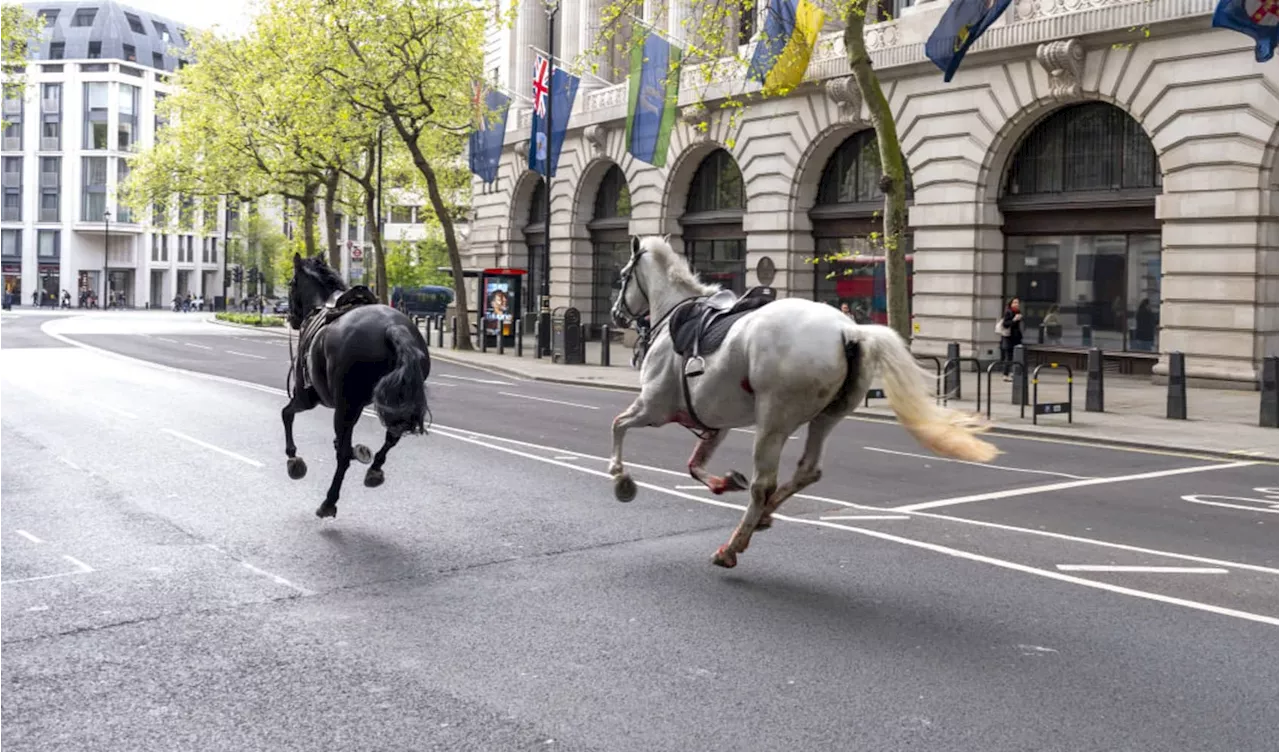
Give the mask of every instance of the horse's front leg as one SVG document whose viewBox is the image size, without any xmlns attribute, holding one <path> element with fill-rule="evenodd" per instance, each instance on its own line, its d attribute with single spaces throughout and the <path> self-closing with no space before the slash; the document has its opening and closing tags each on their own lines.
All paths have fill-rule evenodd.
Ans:
<svg viewBox="0 0 1280 752">
<path fill-rule="evenodd" d="M 287 460 L 287 471 L 290 478 L 296 480 L 303 478 L 307 472 L 306 463 L 300 458 L 296 456 L 296 449 L 293 432 L 294 418 L 297 413 L 307 411 L 315 407 L 319 403 L 318 394 L 311 388 L 295 392 L 289 403 L 283 408 L 281 413 L 285 436 L 285 449 Z"/>
<path fill-rule="evenodd" d="M 630 502 L 636 497 L 637 486 L 629 474 L 625 471 L 622 458 L 623 442 L 627 430 L 633 426 L 652 424 L 647 414 L 647 404 L 642 393 L 631 405 L 614 419 L 612 426 L 612 446 L 611 459 L 608 472 L 613 477 L 615 497 L 620 502 Z"/>
<path fill-rule="evenodd" d="M 359 406 L 352 407 L 345 404 L 340 404 L 334 408 L 334 425 L 336 437 L 336 454 L 337 464 L 332 481 L 325 500 L 316 511 L 316 516 L 323 517 L 336 517 L 336 507 L 344 477 L 354 456 L 352 438 L 355 426 L 362 414 Z"/>
<path fill-rule="evenodd" d="M 384 474 L 381 469 L 386 459 L 389 450 L 395 446 L 400 439 L 400 435 L 387 431 L 385 435 L 385 442 L 373 458 L 372 464 L 366 473 L 364 483 L 365 487 L 376 487 L 381 485 L 385 479 Z"/>
<path fill-rule="evenodd" d="M 718 495 L 728 491 L 739 491 L 749 488 L 747 479 L 736 471 L 731 470 L 724 476 L 714 475 L 706 471 L 705 466 L 715 451 L 728 435 L 728 430 L 719 429 L 711 431 L 699 441 L 688 463 L 688 469 L 692 477 L 705 485 L 714 493 Z"/>
</svg>

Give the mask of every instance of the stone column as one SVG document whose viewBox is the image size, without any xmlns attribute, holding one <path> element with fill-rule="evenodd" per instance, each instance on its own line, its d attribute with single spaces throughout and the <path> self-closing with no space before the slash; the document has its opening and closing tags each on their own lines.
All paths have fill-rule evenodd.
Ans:
<svg viewBox="0 0 1280 752">
<path fill-rule="evenodd" d="M 515 47 L 512 57 L 515 66 L 512 73 L 511 88 L 523 97 L 530 97 L 532 93 L 533 66 L 536 54 L 530 45 L 546 50 L 547 44 L 547 19 L 545 6 L 538 0 L 523 0 L 518 12 L 514 40 Z"/>
</svg>

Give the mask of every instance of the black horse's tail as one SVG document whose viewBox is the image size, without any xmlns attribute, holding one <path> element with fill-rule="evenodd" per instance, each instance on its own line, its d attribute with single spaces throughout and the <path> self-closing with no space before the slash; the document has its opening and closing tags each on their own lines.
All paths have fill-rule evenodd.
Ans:
<svg viewBox="0 0 1280 752">
<path fill-rule="evenodd" d="M 396 356 L 396 366 L 391 372 L 381 378 L 375 386 L 373 394 L 373 403 L 380 420 L 389 432 L 397 435 L 425 432 L 424 421 L 428 409 L 424 382 L 427 375 L 423 370 L 421 360 L 424 354 L 409 329 L 403 326 L 395 326 L 387 331 L 387 340 Z"/>
</svg>

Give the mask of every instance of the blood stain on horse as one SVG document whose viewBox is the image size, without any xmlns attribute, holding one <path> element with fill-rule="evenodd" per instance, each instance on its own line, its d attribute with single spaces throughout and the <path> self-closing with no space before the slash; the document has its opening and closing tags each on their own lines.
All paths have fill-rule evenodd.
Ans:
<svg viewBox="0 0 1280 752">
<path fill-rule="evenodd" d="M 743 378 L 740 383 L 742 389 L 749 394 L 754 394 L 754 390 L 751 385 L 747 378 Z"/>
</svg>

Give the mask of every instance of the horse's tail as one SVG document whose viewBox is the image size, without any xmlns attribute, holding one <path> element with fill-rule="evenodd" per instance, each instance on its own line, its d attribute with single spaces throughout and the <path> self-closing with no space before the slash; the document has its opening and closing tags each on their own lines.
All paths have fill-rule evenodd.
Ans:
<svg viewBox="0 0 1280 752">
<path fill-rule="evenodd" d="M 387 340 L 396 357 L 395 368 L 380 379 L 374 387 L 373 398 L 374 407 L 383 425 L 393 434 L 420 433 L 425 431 L 424 422 L 428 408 L 424 383 L 427 375 L 422 366 L 423 351 L 409 329 L 401 324 L 388 329 Z"/>
<path fill-rule="evenodd" d="M 935 377 L 919 365 L 903 340 L 892 328 L 880 325 L 855 325 L 848 336 L 864 345 L 867 361 L 873 368 L 879 366 L 884 376 L 886 397 L 901 423 L 921 445 L 942 456 L 969 461 L 989 462 L 1000 453 L 998 448 L 977 436 L 988 428 L 980 417 L 937 405 L 926 384 Z"/>
</svg>

